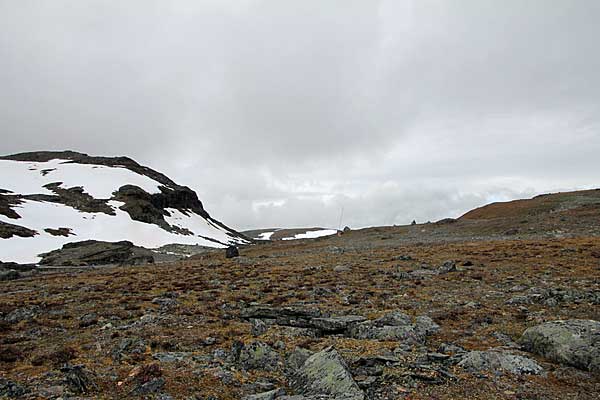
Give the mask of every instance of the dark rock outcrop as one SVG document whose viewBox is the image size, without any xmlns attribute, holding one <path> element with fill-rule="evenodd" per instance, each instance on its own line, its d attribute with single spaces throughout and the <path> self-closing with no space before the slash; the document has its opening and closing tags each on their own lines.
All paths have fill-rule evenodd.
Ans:
<svg viewBox="0 0 600 400">
<path fill-rule="evenodd" d="M 8 239 L 14 236 L 23 237 L 31 237 L 36 236 L 37 232 L 28 228 L 22 226 L 11 224 L 1 221 L 0 222 L 0 239 Z"/>
<path fill-rule="evenodd" d="M 70 228 L 61 227 L 61 228 L 54 229 L 52 228 L 48 228 L 44 229 L 44 231 L 54 236 L 62 236 L 67 237 L 73 235 L 75 235 L 71 230 Z"/>
<path fill-rule="evenodd" d="M 115 242 L 106 242 L 91 240 L 86 241 L 65 244 L 61 249 L 40 255 L 42 259 L 39 264 L 41 265 L 62 266 L 103 265 L 111 264 L 130 265 L 153 263 L 154 259 L 151 251 L 146 249 L 140 248 L 127 241 Z"/>
</svg>

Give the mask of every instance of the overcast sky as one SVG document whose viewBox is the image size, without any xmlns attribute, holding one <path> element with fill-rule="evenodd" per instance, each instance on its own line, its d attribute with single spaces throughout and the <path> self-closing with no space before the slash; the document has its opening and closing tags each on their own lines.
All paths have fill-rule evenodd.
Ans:
<svg viewBox="0 0 600 400">
<path fill-rule="evenodd" d="M 210 214 L 235 228 L 307 226 L 338 227 L 341 207 L 345 207 L 343 224 L 355 227 L 411 223 L 457 216 L 486 202 L 524 197 L 548 191 L 600 187 L 600 0 L 571 0 L 257 1 L 45 0 L 0 0 L 0 153 L 67 148 L 96 155 L 127 155 L 196 190 Z"/>
</svg>

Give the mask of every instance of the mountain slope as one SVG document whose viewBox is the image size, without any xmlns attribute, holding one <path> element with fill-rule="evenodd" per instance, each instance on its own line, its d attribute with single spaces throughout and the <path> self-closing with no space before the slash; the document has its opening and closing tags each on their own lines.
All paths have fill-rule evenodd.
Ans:
<svg viewBox="0 0 600 400">
<path fill-rule="evenodd" d="M 0 157 L 0 239 L 0 257 L 1 261 L 35 262 L 39 259 L 38 254 L 58 248 L 66 243 L 91 239 L 106 241 L 128 240 L 139 246 L 152 248 L 174 243 L 219 247 L 250 242 L 245 236 L 229 228 L 208 214 L 194 191 L 187 187 L 178 185 L 166 176 L 125 157 L 96 157 L 74 152 L 32 152 Z"/>
</svg>

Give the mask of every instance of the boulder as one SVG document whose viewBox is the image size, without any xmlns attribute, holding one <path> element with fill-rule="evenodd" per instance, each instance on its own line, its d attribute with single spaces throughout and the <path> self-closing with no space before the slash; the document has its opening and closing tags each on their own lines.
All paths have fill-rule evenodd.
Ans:
<svg viewBox="0 0 600 400">
<path fill-rule="evenodd" d="M 235 246 L 229 246 L 226 250 L 226 258 L 232 258 L 239 257 L 239 251 L 237 247 Z"/>
<path fill-rule="evenodd" d="M 297 372 L 291 382 L 291 386 L 297 394 L 309 396 L 328 396 L 325 398 L 341 400 L 364 400 L 364 394 L 353 379 L 345 362 L 336 350 L 331 346 L 319 352 L 314 354 L 307 359 L 304 364 Z"/>
<path fill-rule="evenodd" d="M 543 368 L 533 360 L 522 356 L 498 351 L 471 351 L 464 355 L 458 365 L 470 371 L 477 372 L 483 371 L 498 372 L 508 372 L 514 374 L 530 374 L 537 375 L 543 373 Z"/>
<path fill-rule="evenodd" d="M 280 361 L 280 356 L 275 350 L 265 343 L 257 341 L 247 345 L 245 345 L 240 349 L 238 363 L 246 370 L 255 370 L 253 369 L 272 371 L 276 370 Z"/>
<path fill-rule="evenodd" d="M 5 281 L 14 280 L 20 278 L 21 274 L 17 271 L 12 269 L 4 270 L 5 269 L 0 269 L 0 281 Z"/>
<path fill-rule="evenodd" d="M 555 362 L 594 372 L 600 372 L 600 322 L 592 320 L 558 320 L 544 323 L 527 329 L 523 334 L 519 341 L 525 350 L 539 355 Z"/>
<path fill-rule="evenodd" d="M 66 244 L 60 249 L 39 255 L 42 257 L 39 265 L 66 266 L 95 265 L 106 265 L 110 264 L 129 265 L 135 265 L 155 262 L 154 261 L 153 253 L 149 250 L 134 246 L 131 242 L 127 241 L 113 242 L 105 242 L 93 240 L 75 242 Z"/>
</svg>

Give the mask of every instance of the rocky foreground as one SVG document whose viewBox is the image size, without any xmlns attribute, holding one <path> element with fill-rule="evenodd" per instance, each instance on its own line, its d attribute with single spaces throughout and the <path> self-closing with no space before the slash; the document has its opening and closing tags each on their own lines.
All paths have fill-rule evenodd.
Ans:
<svg viewBox="0 0 600 400">
<path fill-rule="evenodd" d="M 600 237 L 550 239 L 437 242 L 433 243 L 405 242 L 400 229 L 380 228 L 311 241 L 277 242 L 240 249 L 241 257 L 226 259 L 223 250 L 208 251 L 181 262 L 132 266 L 72 268 L 26 275 L 0 283 L 0 396 L 15 398 L 294 399 L 597 399 L 600 395 L 600 253 Z"/>
</svg>

